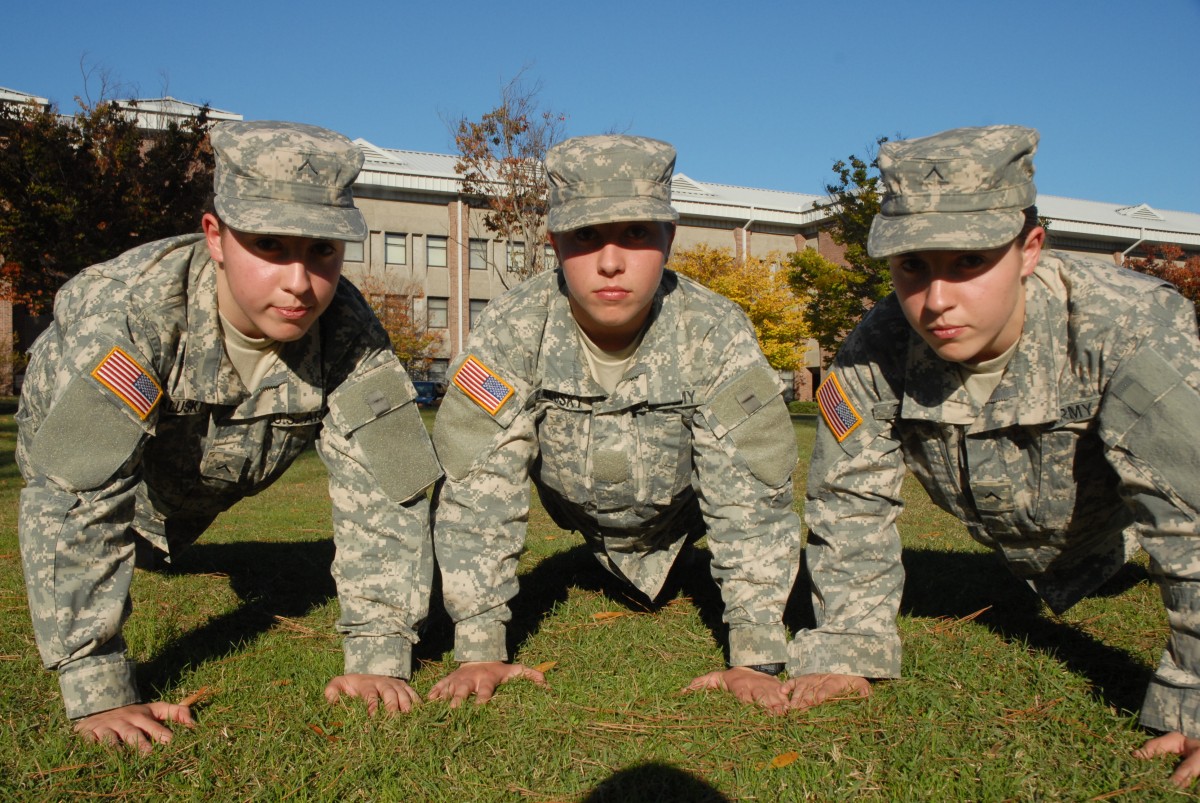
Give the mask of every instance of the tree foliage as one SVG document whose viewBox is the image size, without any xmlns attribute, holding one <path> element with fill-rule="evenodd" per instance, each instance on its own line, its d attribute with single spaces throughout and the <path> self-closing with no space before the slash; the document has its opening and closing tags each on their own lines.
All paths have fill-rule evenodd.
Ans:
<svg viewBox="0 0 1200 803">
<path fill-rule="evenodd" d="M 540 108 L 538 97 L 540 86 L 527 87 L 518 77 L 502 88 L 499 104 L 478 120 L 460 118 L 452 124 L 458 156 L 454 169 L 462 178 L 462 192 L 486 209 L 483 220 L 486 228 L 505 240 L 509 248 L 521 247 L 508 269 L 520 281 L 547 268 L 546 246 L 548 242 L 547 221 L 548 185 L 543 165 L 546 153 L 562 136 L 566 116 Z"/>
<path fill-rule="evenodd" d="M 1127 258 L 1125 267 L 1170 282 L 1187 298 L 1195 305 L 1198 316 L 1200 316 L 1200 255 L 1185 256 L 1183 249 L 1174 244 L 1152 244 L 1144 247 L 1145 256 Z"/>
<path fill-rule="evenodd" d="M 669 260 L 667 267 L 698 282 L 737 303 L 747 314 L 755 331 L 758 342 L 770 365 L 777 370 L 795 370 L 803 367 L 807 340 L 810 336 L 804 318 L 805 296 L 796 293 L 789 284 L 786 272 L 777 268 L 781 260 L 780 254 L 772 253 L 761 259 L 751 256 L 739 262 L 728 248 L 713 248 L 701 243 L 693 248 L 676 250 Z"/>
<path fill-rule="evenodd" d="M 891 292 L 892 288 L 886 260 L 871 258 L 866 250 L 871 223 L 880 208 L 880 179 L 876 158 L 866 160 L 851 154 L 847 159 L 836 161 L 832 168 L 837 178 L 824 186 L 830 201 L 813 207 L 830 213 L 829 235 L 833 241 L 844 248 L 844 264 L 838 264 L 808 249 L 789 255 L 790 280 L 794 289 L 809 294 L 806 319 L 812 334 L 825 350 L 834 351 L 844 337 L 873 305 Z M 876 147 L 887 141 L 885 136 L 876 141 Z"/>
<path fill-rule="evenodd" d="M 788 255 L 788 282 L 795 291 L 809 293 L 804 315 L 806 325 L 825 351 L 835 352 L 842 339 L 858 323 L 865 311 L 860 276 L 853 269 L 825 258 L 814 249 L 808 248 Z"/>
<path fill-rule="evenodd" d="M 414 303 L 425 295 L 416 282 L 409 281 L 397 292 L 388 290 L 381 280 L 373 275 L 355 283 L 390 337 L 394 351 L 408 373 L 414 378 L 421 378 L 427 375 L 437 347 L 441 342 L 441 335 L 429 330 L 425 321 L 414 313 Z"/>
<path fill-rule="evenodd" d="M 209 125 L 206 108 L 197 117 L 153 131 L 140 130 L 133 115 L 104 100 L 91 105 L 79 100 L 79 111 L 68 117 L 36 106 L 0 107 L 0 255 L 5 260 L 0 270 L 9 299 L 36 313 L 46 310 L 59 286 L 80 270 L 145 242 L 198 229 L 201 210 L 211 189 L 213 159 L 207 136 Z"/>
</svg>

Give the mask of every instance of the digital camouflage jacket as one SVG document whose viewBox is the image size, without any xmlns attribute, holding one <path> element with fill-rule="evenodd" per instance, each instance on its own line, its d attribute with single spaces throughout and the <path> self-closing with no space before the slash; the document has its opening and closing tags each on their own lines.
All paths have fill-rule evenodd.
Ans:
<svg viewBox="0 0 1200 803">
<path fill-rule="evenodd" d="M 168 554 L 198 537 L 218 513 L 269 485 L 314 441 L 329 472 L 336 550 L 333 570 L 342 609 L 338 627 L 345 636 L 346 672 L 408 677 L 416 626 L 425 617 L 433 572 L 426 490 L 441 473 L 413 402 L 414 391 L 382 328 L 358 292 L 343 278 L 330 307 L 303 338 L 283 345 L 276 368 L 252 392 L 243 386 L 225 353 L 217 314 L 216 271 L 202 237 L 192 235 L 151 243 L 84 271 L 63 287 L 56 297 L 54 323 L 34 344 L 19 409 L 18 461 L 27 484 L 20 497 L 19 531 L 29 602 L 39 649 L 46 667 L 57 669 L 69 717 L 76 718 L 140 701 L 120 631 L 130 611 L 129 588 L 135 561 L 135 534 Z"/>
<path fill-rule="evenodd" d="M 1193 306 L 1164 282 L 1091 260 L 1048 251 L 1026 283 L 1026 318 L 1019 345 L 987 404 L 976 404 L 963 386 L 957 366 L 939 359 L 908 325 L 894 295 L 879 304 L 846 341 L 819 392 L 823 416 L 810 469 L 805 516 L 809 531 L 806 559 L 812 579 L 817 627 L 798 634 L 792 645 L 791 672 L 837 672 L 878 678 L 900 675 L 900 643 L 895 624 L 903 583 L 900 540 L 895 525 L 905 467 L 914 473 L 935 503 L 962 520 L 974 538 L 990 547 L 1056 611 L 1063 611 L 1112 576 L 1123 564 L 1134 535 L 1148 553 L 1171 618 L 1171 637 L 1147 695 L 1142 717 L 1147 726 L 1200 736 L 1200 445 L 1200 349 Z"/>
</svg>

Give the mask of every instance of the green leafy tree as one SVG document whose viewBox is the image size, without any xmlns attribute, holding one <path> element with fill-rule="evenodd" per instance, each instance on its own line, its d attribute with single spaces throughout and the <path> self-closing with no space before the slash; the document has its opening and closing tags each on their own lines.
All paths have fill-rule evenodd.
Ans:
<svg viewBox="0 0 1200 803">
<path fill-rule="evenodd" d="M 846 335 L 872 306 L 893 291 L 886 260 L 871 258 L 867 251 L 867 242 L 872 220 L 880 207 L 881 192 L 877 161 L 873 156 L 869 161 L 852 155 L 846 160 L 839 160 L 832 166 L 837 179 L 825 186 L 830 201 L 813 207 L 830 213 L 829 233 L 832 240 L 844 249 L 843 264 L 831 261 L 809 248 L 789 255 L 789 280 L 796 291 L 809 294 L 805 317 L 813 336 L 825 350 L 834 351 Z M 886 137 L 877 139 L 876 147 L 887 141 Z"/>
<path fill-rule="evenodd" d="M 486 228 L 505 240 L 510 253 L 507 272 L 514 273 L 518 282 L 542 271 L 551 264 L 546 252 L 547 244 L 548 184 L 543 165 L 546 152 L 561 138 L 566 119 L 564 115 L 540 108 L 538 98 L 539 86 L 527 87 L 518 77 L 502 88 L 500 103 L 478 120 L 461 118 L 451 124 L 458 153 L 455 170 L 461 177 L 462 192 L 486 210 L 483 220 Z"/>
<path fill-rule="evenodd" d="M 162 130 L 139 130 L 133 115 L 104 100 L 91 105 L 79 100 L 79 111 L 68 117 L 36 106 L 0 107 L 0 276 L 7 298 L 36 314 L 47 310 L 58 287 L 85 267 L 113 257 L 135 245 L 198 229 L 200 214 L 211 188 L 213 159 L 207 136 L 209 125 L 206 110 L 186 121 L 168 123 Z"/>
<path fill-rule="evenodd" d="M 702 244 L 673 252 L 667 267 L 689 277 L 738 304 L 746 313 L 751 322 L 761 349 L 772 367 L 778 370 L 796 370 L 804 366 L 806 342 L 809 337 L 804 314 L 805 296 L 795 292 L 789 284 L 785 271 L 776 269 L 782 258 L 776 253 L 769 254 L 764 258 L 750 257 L 739 261 L 728 248 L 714 248 Z"/>
</svg>

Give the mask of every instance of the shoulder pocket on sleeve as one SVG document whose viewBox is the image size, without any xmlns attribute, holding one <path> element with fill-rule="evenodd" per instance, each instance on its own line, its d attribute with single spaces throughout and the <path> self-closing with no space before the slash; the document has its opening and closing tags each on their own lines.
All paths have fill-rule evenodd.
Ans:
<svg viewBox="0 0 1200 803">
<path fill-rule="evenodd" d="M 73 380 L 52 407 L 33 438 L 29 458 L 37 470 L 69 490 L 80 491 L 98 487 L 113 475 L 131 456 L 151 427 L 123 404 L 114 403 L 89 377 L 81 376 Z"/>
<path fill-rule="evenodd" d="M 464 478 L 474 463 L 501 430 L 505 428 L 497 419 L 488 414 L 464 394 L 452 389 L 444 398 L 438 412 L 434 433 L 434 442 L 437 453 L 448 476 L 455 481 Z"/>
<path fill-rule="evenodd" d="M 340 388 L 330 407 L 329 415 L 332 425 L 344 437 L 357 443 L 363 454 L 366 466 L 389 498 L 401 502 L 411 499 L 435 482 L 441 475 L 441 469 L 418 411 L 412 386 L 397 364 L 387 364 Z"/>
<path fill-rule="evenodd" d="M 709 406 L 711 417 L 715 419 L 714 434 L 719 438 L 730 437 L 738 452 L 756 478 L 770 487 L 779 487 L 791 477 L 797 463 L 798 453 L 794 431 L 775 373 L 764 365 L 747 371 L 718 393 Z"/>
<path fill-rule="evenodd" d="M 1194 508 L 1200 507 L 1200 496 L 1196 488 L 1196 467 L 1200 465 L 1200 443 L 1195 436 L 1195 426 L 1200 417 L 1200 392 L 1187 383 L 1171 363 L 1152 349 L 1147 349 L 1128 370 L 1115 378 L 1101 408 L 1102 430 L 1108 430 L 1106 441 L 1136 456 Z"/>
</svg>

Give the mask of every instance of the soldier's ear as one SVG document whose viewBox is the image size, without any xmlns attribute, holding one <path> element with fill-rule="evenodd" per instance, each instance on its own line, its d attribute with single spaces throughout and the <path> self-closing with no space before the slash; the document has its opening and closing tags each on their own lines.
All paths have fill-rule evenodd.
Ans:
<svg viewBox="0 0 1200 803">
<path fill-rule="evenodd" d="M 210 255 L 214 262 L 220 264 L 224 263 L 223 254 L 223 245 L 221 239 L 221 222 L 213 213 L 205 213 L 202 217 L 202 228 Z"/>
<path fill-rule="evenodd" d="M 1022 279 L 1027 277 L 1033 273 L 1039 261 L 1041 251 L 1045 241 L 1045 228 L 1038 226 L 1030 230 L 1021 246 L 1022 269 L 1021 274 Z"/>
</svg>

